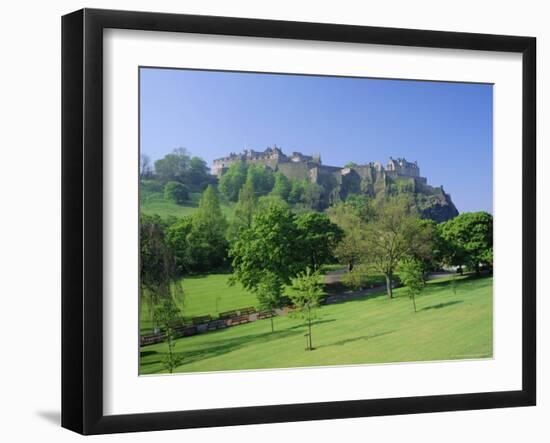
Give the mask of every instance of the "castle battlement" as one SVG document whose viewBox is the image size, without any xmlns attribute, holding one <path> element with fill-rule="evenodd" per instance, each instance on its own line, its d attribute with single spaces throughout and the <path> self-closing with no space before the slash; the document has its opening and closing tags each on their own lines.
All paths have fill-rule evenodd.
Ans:
<svg viewBox="0 0 550 443">
<path fill-rule="evenodd" d="M 404 158 L 390 158 L 385 168 L 381 163 L 377 161 L 355 166 L 350 168 L 322 165 L 320 154 L 307 155 L 297 151 L 293 152 L 289 156 L 285 155 L 281 149 L 276 146 L 266 148 L 264 151 L 256 151 L 252 149 L 246 149 L 241 153 L 230 153 L 229 156 L 213 160 L 212 173 L 220 178 L 231 164 L 241 161 L 258 164 L 262 164 L 274 170 L 279 170 L 279 166 L 286 163 L 301 164 L 308 169 L 316 168 L 320 168 L 325 172 L 339 172 L 340 174 L 347 175 L 353 170 L 363 175 L 370 170 L 374 173 L 386 173 L 391 176 L 410 177 L 421 178 L 423 182 L 427 181 L 420 174 L 420 170 L 416 161 L 411 163 Z"/>
</svg>

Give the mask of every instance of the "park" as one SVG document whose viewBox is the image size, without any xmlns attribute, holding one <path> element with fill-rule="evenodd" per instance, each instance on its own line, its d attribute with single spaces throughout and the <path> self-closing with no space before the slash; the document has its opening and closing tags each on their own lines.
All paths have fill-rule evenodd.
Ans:
<svg viewBox="0 0 550 443">
<path fill-rule="evenodd" d="M 209 176 L 204 162 L 178 149 L 151 166 L 142 168 L 140 232 L 140 375 L 198 372 L 493 358 L 492 241 L 492 216 L 486 212 L 434 212 L 425 204 L 440 205 L 442 201 L 420 193 L 426 180 L 418 175 L 418 169 L 384 176 L 385 188 L 376 192 L 360 192 L 341 187 L 330 197 L 322 185 L 287 176 L 267 166 L 237 160 L 218 177 Z M 404 168 L 412 164 L 400 159 Z"/>
</svg>

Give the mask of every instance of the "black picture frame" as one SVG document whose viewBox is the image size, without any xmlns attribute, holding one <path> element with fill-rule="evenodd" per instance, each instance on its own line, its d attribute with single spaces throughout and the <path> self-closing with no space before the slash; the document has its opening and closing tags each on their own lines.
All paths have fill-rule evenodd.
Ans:
<svg viewBox="0 0 550 443">
<path fill-rule="evenodd" d="M 297 421 L 536 405 L 536 117 L 536 38 L 526 37 L 402 29 L 191 15 L 83 9 L 64 16 L 62 20 L 62 426 L 82 434 L 94 434 Z M 103 146 L 103 89 L 103 30 L 109 28 L 324 41 L 509 52 L 522 54 L 523 75 L 522 122 L 523 267 L 522 274 L 522 390 L 513 391 L 313 403 L 117 415 L 104 415 L 103 408 L 102 276 L 103 256 Z"/>
</svg>

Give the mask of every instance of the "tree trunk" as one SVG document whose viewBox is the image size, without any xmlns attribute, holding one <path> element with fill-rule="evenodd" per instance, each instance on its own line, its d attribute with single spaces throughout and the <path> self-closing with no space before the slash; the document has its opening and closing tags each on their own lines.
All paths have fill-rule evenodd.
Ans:
<svg viewBox="0 0 550 443">
<path fill-rule="evenodd" d="M 311 321 L 310 308 L 308 304 L 308 336 L 309 346 L 309 350 L 312 350 L 312 344 L 311 327 Z"/>
<path fill-rule="evenodd" d="M 475 266 L 475 272 L 476 276 L 480 277 L 480 271 L 479 262 L 476 261 Z"/>
<path fill-rule="evenodd" d="M 350 260 L 348 263 L 348 270 L 350 273 L 353 269 L 353 262 Z"/>
<path fill-rule="evenodd" d="M 413 294 L 412 298 L 414 310 L 415 314 L 417 312 L 415 300 L 415 296 Z"/>
<path fill-rule="evenodd" d="M 392 278 L 392 277 L 391 273 L 387 273 L 389 274 L 385 274 L 386 282 L 386 286 L 388 298 L 391 299 L 393 298 Z"/>
<path fill-rule="evenodd" d="M 273 311 L 272 309 L 270 315 L 271 327 L 271 331 L 273 334 L 274 330 L 273 316 Z"/>
</svg>

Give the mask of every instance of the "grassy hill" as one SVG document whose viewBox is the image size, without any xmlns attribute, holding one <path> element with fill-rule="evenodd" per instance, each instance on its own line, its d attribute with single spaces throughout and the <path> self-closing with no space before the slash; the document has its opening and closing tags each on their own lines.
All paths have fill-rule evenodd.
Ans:
<svg viewBox="0 0 550 443">
<path fill-rule="evenodd" d="M 164 218 L 171 217 L 181 217 L 191 215 L 197 210 L 198 204 L 200 197 L 200 193 L 191 193 L 189 201 L 181 205 L 164 198 L 164 194 L 161 189 L 157 188 L 154 184 L 141 182 L 140 191 L 140 211 L 145 214 L 150 215 L 156 214 Z M 234 210 L 234 203 L 228 202 L 221 202 L 221 207 L 222 211 L 229 221 L 233 218 Z"/>
<path fill-rule="evenodd" d="M 492 289 L 492 278 L 466 278 L 458 282 L 454 291 L 449 281 L 444 279 L 431 281 L 417 301 L 418 313 L 414 313 L 411 303 L 404 289 L 396 289 L 394 300 L 388 300 L 383 292 L 366 298 L 321 307 L 313 325 L 313 351 L 304 351 L 306 326 L 300 318 L 280 317 L 275 318 L 275 333 L 270 332 L 269 319 L 177 340 L 176 351 L 184 360 L 175 372 L 194 372 L 348 364 L 381 363 L 411 361 L 446 360 L 469 358 L 488 358 L 492 356 L 493 342 L 492 314 L 493 310 Z M 140 374 L 151 374 L 164 372 L 161 362 L 168 345 L 162 343 L 141 348 Z"/>
</svg>

